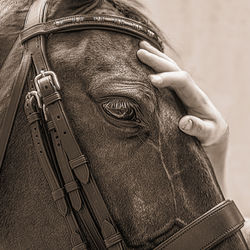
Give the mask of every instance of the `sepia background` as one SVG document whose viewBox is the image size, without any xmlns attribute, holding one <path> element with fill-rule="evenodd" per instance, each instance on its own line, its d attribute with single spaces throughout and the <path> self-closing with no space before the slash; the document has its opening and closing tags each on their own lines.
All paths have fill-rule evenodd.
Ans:
<svg viewBox="0 0 250 250">
<path fill-rule="evenodd" d="M 173 56 L 183 69 L 189 72 L 198 85 L 205 91 L 216 106 L 221 112 L 229 124 L 230 128 L 230 139 L 229 150 L 227 160 L 227 171 L 226 175 L 227 191 L 226 197 L 234 200 L 244 215 L 250 217 L 250 124 L 250 15 L 250 0 L 208 0 L 141 0 L 140 2 L 144 3 L 147 9 L 147 13 L 152 19 L 164 32 L 170 43 L 180 56 L 173 55 L 170 51 L 166 52 Z"/>
</svg>

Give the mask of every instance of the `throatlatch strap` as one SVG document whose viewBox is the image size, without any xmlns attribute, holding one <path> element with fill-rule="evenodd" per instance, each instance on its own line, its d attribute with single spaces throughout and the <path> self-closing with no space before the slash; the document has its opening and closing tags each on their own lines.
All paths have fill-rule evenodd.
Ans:
<svg viewBox="0 0 250 250">
<path fill-rule="evenodd" d="M 202 250 L 209 249 L 222 241 L 230 236 L 241 228 L 244 224 L 244 219 L 233 201 L 226 200 L 221 203 L 207 212 L 179 231 L 167 240 L 153 250 L 162 250 L 160 249 L 169 250 L 177 249 L 186 250 Z"/>
</svg>

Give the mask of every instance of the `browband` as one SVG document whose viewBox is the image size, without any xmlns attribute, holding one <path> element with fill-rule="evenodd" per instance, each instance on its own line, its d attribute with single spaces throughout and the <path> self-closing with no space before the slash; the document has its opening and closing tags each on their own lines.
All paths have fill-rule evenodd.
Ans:
<svg viewBox="0 0 250 250">
<path fill-rule="evenodd" d="M 20 35 L 22 43 L 24 43 L 28 40 L 36 36 L 41 35 L 45 35 L 51 33 L 72 31 L 83 30 L 91 30 L 95 29 L 112 31 L 127 34 L 140 39 L 144 39 L 149 41 L 155 46 L 162 51 L 163 47 L 162 42 L 159 36 L 153 30 L 149 28 L 145 25 L 141 23 L 124 17 L 107 15 L 78 15 L 74 16 L 70 16 L 53 20 L 47 22 L 36 24 L 23 30 Z"/>
</svg>

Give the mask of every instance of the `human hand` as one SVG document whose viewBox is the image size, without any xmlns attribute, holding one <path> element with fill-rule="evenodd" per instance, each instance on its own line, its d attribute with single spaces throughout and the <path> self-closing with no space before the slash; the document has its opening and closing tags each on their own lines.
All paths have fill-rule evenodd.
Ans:
<svg viewBox="0 0 250 250">
<path fill-rule="evenodd" d="M 209 157 L 213 165 L 219 182 L 223 189 L 224 181 L 224 173 L 225 157 L 227 148 L 228 134 L 228 125 L 208 97 L 196 84 L 190 75 L 186 72 L 181 70 L 177 64 L 172 59 L 149 44 L 148 42 L 142 41 L 140 44 L 140 48 L 137 53 L 138 58 L 144 63 L 151 67 L 156 73 L 149 76 L 150 79 L 153 85 L 159 89 L 167 87 L 173 89 L 182 101 L 187 110 L 188 114 L 181 118 L 179 122 L 179 128 L 186 134 L 197 137 L 203 146 Z"/>
</svg>

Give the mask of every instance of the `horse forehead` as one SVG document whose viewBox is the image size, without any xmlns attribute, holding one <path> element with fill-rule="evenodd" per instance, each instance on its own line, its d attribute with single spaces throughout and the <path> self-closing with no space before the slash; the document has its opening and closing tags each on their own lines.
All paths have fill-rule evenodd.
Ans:
<svg viewBox="0 0 250 250">
<path fill-rule="evenodd" d="M 47 18 L 50 19 L 54 19 L 66 16 L 73 15 L 90 13 L 93 14 L 119 14 L 119 11 L 112 6 L 112 4 L 106 1 L 98 0 L 73 0 L 75 1 L 69 0 L 48 0 L 49 7 L 48 10 L 48 14 Z"/>
<path fill-rule="evenodd" d="M 69 54 L 69 56 L 64 56 L 64 60 L 68 60 L 72 55 L 76 56 L 74 60 L 79 62 L 78 66 L 84 77 L 100 80 L 107 76 L 112 76 L 117 79 L 118 78 L 131 80 L 131 79 L 149 84 L 148 75 L 153 72 L 153 71 L 140 62 L 137 56 L 137 53 L 139 40 L 127 35 L 116 32 L 111 32 L 95 30 L 85 31 L 75 38 L 80 40 L 73 45 L 72 46 L 71 51 L 66 48 L 65 52 Z"/>
</svg>

